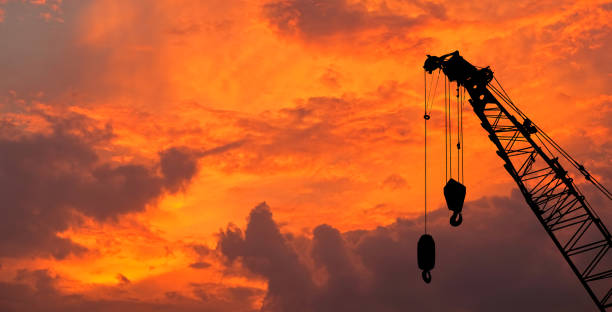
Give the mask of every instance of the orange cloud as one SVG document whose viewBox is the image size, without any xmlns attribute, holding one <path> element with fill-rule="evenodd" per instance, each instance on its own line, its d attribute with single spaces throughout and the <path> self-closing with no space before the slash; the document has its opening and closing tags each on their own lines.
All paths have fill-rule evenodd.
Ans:
<svg viewBox="0 0 612 312">
<path fill-rule="evenodd" d="M 604 1 L 488 1 L 476 3 L 445 1 L 300 1 L 157 1 L 153 3 L 97 1 L 39 1 L 39 5 L 16 1 L 1 2 L 0 38 L 7 43 L 0 53 L 4 73 L 0 78 L 0 142 L 4 147 L 2 180 L 12 218 L 4 218 L 9 239 L 0 245 L 0 275 L 8 309 L 26 309 L 16 304 L 44 294 L 65 311 L 81 305 L 150 311 L 155 307 L 189 311 L 199 309 L 250 311 L 272 303 L 271 293 L 293 302 L 298 299 L 265 286 L 283 282 L 237 263 L 229 265 L 215 247 L 220 229 L 232 222 L 236 229 L 249 229 L 244 218 L 255 204 L 265 201 L 273 208 L 275 232 L 271 234 L 286 258 L 305 267 L 297 273 L 315 297 L 332 307 L 334 284 L 325 273 L 337 261 L 353 265 L 333 278 L 349 278 L 365 290 L 388 277 L 377 259 L 367 259 L 355 249 L 356 240 L 371 235 L 374 242 L 397 244 L 396 229 L 404 226 L 397 218 L 418 222 L 423 206 L 422 64 L 426 54 L 442 54 L 458 49 L 474 65 L 490 66 L 515 102 L 535 121 L 608 186 L 612 178 L 610 156 L 611 6 Z M 482 208 L 466 209 L 466 223 L 482 215 L 482 222 L 494 222 L 487 209 L 507 203 L 501 199 L 485 205 L 483 196 L 507 196 L 514 186 L 475 118 L 465 108 L 465 167 L 469 201 Z M 429 207 L 442 207 L 443 154 L 441 94 L 434 104 L 429 132 L 430 162 Z M 461 235 L 476 254 L 480 238 L 466 230 Z M 326 258 L 327 243 L 345 250 L 345 254 Z M 593 205 L 605 203 L 585 186 Z M 474 232 L 484 238 L 496 229 L 484 227 Z M 405 246 L 416 243 L 415 230 L 411 230 Z M 522 238 L 498 239 L 505 244 L 514 244 Z M 414 265 L 388 266 L 410 272 Z M 316 240 L 320 244 L 314 256 L 310 250 Z M 466 310 L 476 308 L 459 298 Z M 448 246 L 459 243 L 448 234 Z"/>
</svg>

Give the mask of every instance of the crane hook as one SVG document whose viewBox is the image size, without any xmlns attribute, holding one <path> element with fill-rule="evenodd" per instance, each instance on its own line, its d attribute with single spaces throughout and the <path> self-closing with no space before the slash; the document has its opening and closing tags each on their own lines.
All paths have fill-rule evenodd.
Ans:
<svg viewBox="0 0 612 312">
<path fill-rule="evenodd" d="M 462 214 L 459 212 L 453 212 L 453 214 L 450 219 L 450 224 L 455 227 L 459 226 L 462 222 Z"/>
<path fill-rule="evenodd" d="M 422 273 L 422 277 L 425 282 L 425 283 L 429 284 L 431 281 L 431 275 L 430 271 L 423 271 Z"/>
<path fill-rule="evenodd" d="M 466 194 L 466 187 L 459 182 L 451 178 L 444 187 L 443 190 L 448 209 L 454 213 L 450 219 L 450 224 L 456 227 L 462 223 L 462 217 L 461 213 L 463 206 Z"/>
</svg>

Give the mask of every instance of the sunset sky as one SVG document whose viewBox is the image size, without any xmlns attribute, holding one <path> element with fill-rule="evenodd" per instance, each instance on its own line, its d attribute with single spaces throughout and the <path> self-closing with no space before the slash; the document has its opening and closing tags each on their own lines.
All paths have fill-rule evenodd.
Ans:
<svg viewBox="0 0 612 312">
<path fill-rule="evenodd" d="M 434 104 L 429 132 L 428 207 L 433 210 L 428 227 L 437 244 L 437 260 L 431 285 L 423 284 L 416 262 L 416 243 L 423 230 L 423 63 L 427 54 L 440 55 L 457 50 L 474 65 L 490 66 L 517 106 L 610 188 L 612 181 L 612 2 L 550 0 L 478 1 L 416 0 L 157 0 L 153 1 L 81 0 L 0 0 L 0 311 L 576 311 L 596 311 L 592 302 L 525 202 L 470 107 L 464 111 L 466 200 L 463 225 L 451 229 L 441 193 L 444 182 L 443 106 Z M 612 228 L 612 206 L 579 176 L 575 179 L 608 228 Z"/>
</svg>

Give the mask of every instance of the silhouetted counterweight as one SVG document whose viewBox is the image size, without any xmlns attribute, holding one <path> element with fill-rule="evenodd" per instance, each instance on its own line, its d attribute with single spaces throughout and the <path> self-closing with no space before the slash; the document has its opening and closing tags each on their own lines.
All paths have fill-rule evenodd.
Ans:
<svg viewBox="0 0 612 312">
<path fill-rule="evenodd" d="M 419 269 L 423 270 L 422 275 L 423 280 L 427 283 L 431 283 L 431 275 L 430 271 L 434 268 L 435 264 L 435 244 L 432 236 L 427 234 L 423 234 L 419 239 L 417 248 L 418 262 Z"/>
<path fill-rule="evenodd" d="M 462 184 L 451 178 L 444 187 L 444 196 L 449 210 L 453 211 L 453 215 L 451 216 L 450 223 L 453 226 L 459 226 L 462 222 L 462 217 L 461 213 L 463 206 L 466 194 L 466 187 Z"/>
</svg>

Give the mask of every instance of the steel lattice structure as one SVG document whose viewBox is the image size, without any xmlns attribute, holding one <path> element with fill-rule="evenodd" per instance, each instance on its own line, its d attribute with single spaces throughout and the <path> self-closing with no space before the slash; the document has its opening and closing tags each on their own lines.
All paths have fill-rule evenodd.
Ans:
<svg viewBox="0 0 612 312">
<path fill-rule="evenodd" d="M 590 296 L 602 312 L 612 307 L 612 243 L 610 233 L 554 155 L 542 149 L 548 149 L 541 136 L 546 135 L 515 107 L 501 87 L 497 88 L 492 84 L 493 74 L 489 68 L 478 68 L 468 62 L 456 51 L 440 57 L 429 56 L 424 66 L 425 70 L 430 73 L 439 69 L 452 81 L 465 88 L 471 98 L 469 102 L 491 140 L 497 148 L 497 153 L 505 162 L 504 167 L 515 181 L 528 204 Z M 510 113 L 513 108 L 518 117 Z M 498 96 L 505 105 L 500 103 Z"/>
</svg>

